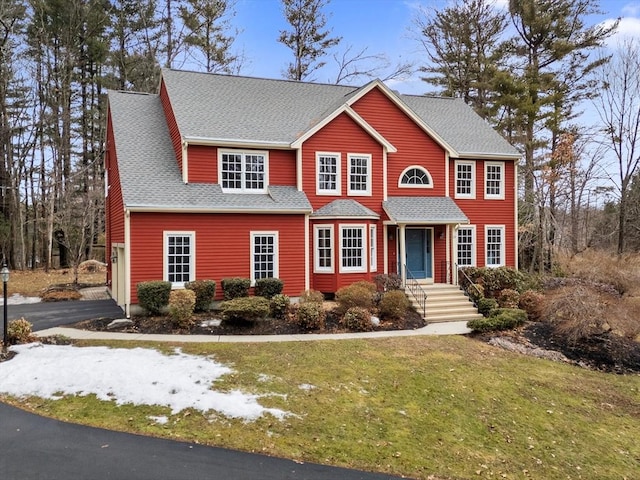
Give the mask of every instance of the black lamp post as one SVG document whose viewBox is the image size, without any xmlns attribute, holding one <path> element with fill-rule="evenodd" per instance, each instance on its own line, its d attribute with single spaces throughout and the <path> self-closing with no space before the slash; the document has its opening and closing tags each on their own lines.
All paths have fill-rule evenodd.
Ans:
<svg viewBox="0 0 640 480">
<path fill-rule="evenodd" d="M 7 353 L 8 343 L 7 320 L 8 315 L 7 302 L 8 304 L 7 293 L 7 284 L 9 280 L 10 272 L 5 261 L 0 271 L 0 275 L 2 279 L 3 285 L 3 292 L 4 302 L 3 307 L 4 311 L 3 322 L 3 353 Z"/>
</svg>

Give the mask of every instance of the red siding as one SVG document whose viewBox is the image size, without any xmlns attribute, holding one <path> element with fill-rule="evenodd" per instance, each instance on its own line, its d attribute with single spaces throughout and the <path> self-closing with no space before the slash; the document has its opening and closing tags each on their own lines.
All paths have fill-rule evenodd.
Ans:
<svg viewBox="0 0 640 480">
<path fill-rule="evenodd" d="M 373 89 L 353 105 L 354 110 L 358 113 L 397 149 L 397 153 L 388 153 L 388 196 L 444 196 L 446 191 L 445 186 L 445 151 L 378 89 Z M 412 165 L 420 165 L 427 169 L 431 175 L 434 185 L 433 189 L 398 188 L 398 180 L 404 169 Z"/>
<path fill-rule="evenodd" d="M 269 183 L 275 185 L 296 186 L 296 152 L 293 150 L 271 150 L 269 153 Z"/>
<path fill-rule="evenodd" d="M 303 189 L 315 210 L 339 198 L 350 198 L 369 208 L 378 214 L 382 214 L 383 186 L 383 147 L 346 114 L 341 114 L 304 143 L 303 148 Z M 341 154 L 341 179 L 342 191 L 340 196 L 316 195 L 316 152 L 332 152 Z M 350 154 L 371 154 L 372 170 L 372 196 L 348 196 L 348 156 Z"/>
<path fill-rule="evenodd" d="M 179 168 L 182 170 L 182 140 L 168 94 L 164 81 L 161 81 L 160 90 L 160 97 L 165 116 L 169 130 L 170 135 Z"/>
<path fill-rule="evenodd" d="M 106 248 L 105 255 L 107 259 L 110 256 L 111 248 L 114 243 L 124 243 L 125 239 L 124 230 L 124 209 L 119 172 L 116 154 L 111 115 L 109 111 L 107 122 L 107 147 L 105 155 L 105 171 L 107 172 L 108 186 L 108 194 L 105 200 L 106 232 Z M 107 260 L 107 280 L 111 281 L 111 263 Z"/>
<path fill-rule="evenodd" d="M 196 255 L 196 279 L 213 279 L 218 283 L 217 297 L 221 299 L 222 291 L 220 283 L 222 278 L 237 276 L 248 278 L 251 270 L 250 231 L 279 231 L 279 276 L 284 282 L 284 293 L 296 297 L 304 288 L 304 248 L 300 248 L 304 233 L 304 215 L 256 215 L 133 213 L 131 217 L 131 269 L 132 303 L 137 303 L 137 292 L 135 287 L 138 282 L 163 279 L 163 268 L 164 264 L 163 251 L 164 231 L 195 231 Z"/>
<path fill-rule="evenodd" d="M 188 170 L 188 183 L 217 183 L 217 172 L 218 168 L 217 151 L 216 147 L 196 145 L 189 145 L 187 154 Z"/>
<path fill-rule="evenodd" d="M 505 200 L 484 200 L 484 161 L 476 160 L 475 183 L 476 199 L 455 199 L 456 204 L 461 208 L 470 221 L 470 225 L 476 225 L 476 261 L 478 266 L 485 266 L 485 225 L 505 225 L 505 244 L 506 266 L 516 266 L 516 254 L 515 207 L 515 193 L 514 161 L 505 161 Z M 455 162 L 451 159 L 450 168 L 450 185 L 451 197 L 455 196 Z"/>
</svg>

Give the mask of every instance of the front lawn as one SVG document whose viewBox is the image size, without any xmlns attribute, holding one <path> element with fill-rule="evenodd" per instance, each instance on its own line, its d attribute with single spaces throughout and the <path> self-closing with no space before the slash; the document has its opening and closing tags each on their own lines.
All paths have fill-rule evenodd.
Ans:
<svg viewBox="0 0 640 480">
<path fill-rule="evenodd" d="M 214 413 L 203 414 L 195 410 L 172 415 L 166 407 L 116 405 L 90 397 L 73 397 L 55 401 L 32 398 L 13 402 L 37 412 L 65 420 L 143 434 L 185 440 L 284 457 L 300 461 L 316 462 L 428 479 L 510 478 L 515 479 L 635 479 L 640 467 L 640 377 L 607 374 L 511 353 L 466 337 L 411 337 L 394 339 L 255 344 L 182 344 L 184 353 L 212 356 L 235 370 L 214 384 L 216 389 L 270 394 L 260 399 L 260 404 L 295 414 L 282 420 L 267 416 L 253 422 L 229 419 Z M 150 420 L 150 416 L 169 416 L 169 421 L 163 425 Z M 110 343 L 127 349 L 140 343 Z M 147 345 L 169 352 L 170 345 Z"/>
</svg>

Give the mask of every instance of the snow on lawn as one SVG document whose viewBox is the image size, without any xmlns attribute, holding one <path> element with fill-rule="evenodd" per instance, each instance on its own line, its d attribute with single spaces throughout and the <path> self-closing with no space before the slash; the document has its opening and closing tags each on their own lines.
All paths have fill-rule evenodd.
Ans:
<svg viewBox="0 0 640 480">
<path fill-rule="evenodd" d="M 173 355 L 165 355 L 150 349 L 114 349 L 106 347 L 84 347 L 45 345 L 36 343 L 11 347 L 17 354 L 11 360 L 0 363 L 0 393 L 22 397 L 31 395 L 46 398 L 59 399 L 61 394 L 82 396 L 95 394 L 99 400 L 114 401 L 119 405 L 130 403 L 168 406 L 174 414 L 188 408 L 193 408 L 204 412 L 214 410 L 228 417 L 254 420 L 266 413 L 282 418 L 290 414 L 282 410 L 262 407 L 258 402 L 259 396 L 238 391 L 220 392 L 211 389 L 215 381 L 221 377 L 232 372 L 230 368 L 209 358 L 184 354 L 177 349 Z"/>
</svg>

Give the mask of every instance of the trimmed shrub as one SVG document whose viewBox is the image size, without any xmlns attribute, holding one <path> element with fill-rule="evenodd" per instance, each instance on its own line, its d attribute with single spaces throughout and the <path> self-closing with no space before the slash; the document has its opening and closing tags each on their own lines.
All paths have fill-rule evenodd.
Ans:
<svg viewBox="0 0 640 480">
<path fill-rule="evenodd" d="M 483 332 L 505 330 L 513 329 L 523 324 L 527 319 L 527 314 L 522 310 L 516 309 L 503 308 L 494 310 L 494 313 L 488 318 L 477 319 L 469 321 L 467 325 L 471 330 L 478 332 Z"/>
<path fill-rule="evenodd" d="M 276 295 L 281 293 L 284 285 L 283 281 L 277 278 L 264 278 L 256 280 L 255 285 L 255 295 L 264 297 L 270 299 Z"/>
<path fill-rule="evenodd" d="M 226 278 L 222 279 L 221 283 L 223 291 L 224 296 L 224 300 L 232 300 L 237 298 L 248 297 L 249 293 L 249 289 L 251 285 L 251 280 L 247 278 L 241 278 L 236 277 L 232 278 Z"/>
<path fill-rule="evenodd" d="M 196 303 L 196 292 L 188 289 L 184 289 L 180 290 L 173 290 L 170 294 L 168 307 L 169 315 L 174 325 L 179 328 L 187 329 L 192 327 L 195 323 L 193 316 Z"/>
<path fill-rule="evenodd" d="M 378 290 L 384 292 L 395 290 L 400 290 L 402 287 L 402 278 L 396 274 L 379 274 L 375 276 L 374 280 Z"/>
<path fill-rule="evenodd" d="M 405 316 L 410 306 L 410 302 L 405 293 L 400 290 L 392 290 L 384 293 L 379 304 L 379 314 L 382 319 L 396 320 L 401 319 Z"/>
<path fill-rule="evenodd" d="M 196 297 L 194 310 L 200 312 L 209 311 L 212 303 L 215 298 L 216 286 L 216 282 L 212 280 L 198 280 L 186 283 L 185 288 L 195 292 Z"/>
<path fill-rule="evenodd" d="M 482 284 L 471 284 L 466 292 L 472 302 L 476 305 L 478 305 L 479 300 L 484 297 L 484 289 Z"/>
<path fill-rule="evenodd" d="M 518 306 L 522 310 L 526 311 L 530 320 L 538 320 L 543 306 L 544 295 L 537 291 L 533 290 L 527 290 L 520 295 Z"/>
<path fill-rule="evenodd" d="M 486 317 L 488 317 L 491 315 L 492 311 L 498 308 L 498 303 L 495 299 L 491 298 L 480 298 L 477 303 L 477 306 L 479 313 Z"/>
<path fill-rule="evenodd" d="M 23 317 L 18 319 L 9 321 L 7 328 L 7 341 L 9 345 L 29 343 L 35 339 L 32 332 L 32 324 Z"/>
<path fill-rule="evenodd" d="M 343 315 L 350 309 L 354 307 L 362 308 L 370 311 L 373 309 L 375 301 L 375 295 L 377 291 L 376 287 L 372 282 L 360 281 L 345 287 L 340 288 L 336 293 L 336 300 L 337 304 L 336 311 L 339 315 Z"/>
<path fill-rule="evenodd" d="M 355 306 L 348 309 L 342 318 L 343 325 L 350 330 L 355 331 L 369 331 L 373 330 L 373 325 L 371 319 L 371 315 L 370 311 L 364 308 Z"/>
<path fill-rule="evenodd" d="M 517 290 L 509 289 L 504 289 L 500 291 L 497 298 L 499 306 L 502 308 L 518 308 L 519 301 L 520 295 Z"/>
<path fill-rule="evenodd" d="M 300 295 L 299 302 L 300 304 L 311 303 L 318 303 L 322 304 L 324 301 L 324 296 L 321 292 L 314 290 L 304 290 Z"/>
<path fill-rule="evenodd" d="M 532 276 L 515 269 L 507 267 L 490 268 L 486 267 L 468 267 L 463 270 L 473 283 L 480 284 L 484 287 L 484 296 L 496 298 L 501 290 L 510 289 L 520 292 L 533 288 L 537 284 L 537 280 Z M 461 285 L 467 292 L 469 289 L 469 280 L 461 275 Z"/>
<path fill-rule="evenodd" d="M 293 319 L 295 323 L 301 327 L 310 330 L 325 328 L 326 313 L 323 308 L 321 303 L 309 301 L 308 302 L 302 303 L 297 306 Z"/>
<path fill-rule="evenodd" d="M 226 301 L 221 304 L 223 319 L 229 321 L 242 321 L 253 322 L 263 320 L 268 317 L 270 310 L 269 301 L 263 297 L 240 297 Z"/>
<path fill-rule="evenodd" d="M 270 303 L 270 312 L 272 317 L 281 319 L 286 317 L 288 311 L 290 307 L 290 299 L 287 295 L 281 294 L 276 294 L 271 298 Z"/>
<path fill-rule="evenodd" d="M 140 306 L 146 310 L 150 315 L 157 315 L 168 305 L 171 288 L 171 283 L 167 281 L 149 281 L 145 282 L 141 282 L 137 284 L 138 301 Z"/>
</svg>

